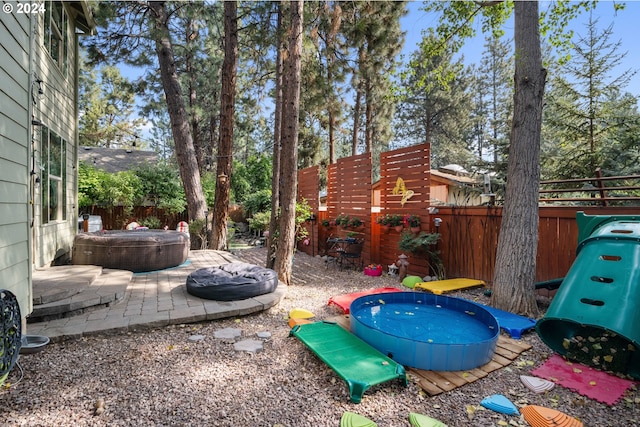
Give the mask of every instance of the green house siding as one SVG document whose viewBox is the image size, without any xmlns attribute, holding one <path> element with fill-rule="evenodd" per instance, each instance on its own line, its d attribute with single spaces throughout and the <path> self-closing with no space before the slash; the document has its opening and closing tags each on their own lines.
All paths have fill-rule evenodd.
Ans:
<svg viewBox="0 0 640 427">
<path fill-rule="evenodd" d="M 77 120 L 77 29 L 83 32 L 91 31 L 94 25 L 85 1 L 55 3 L 56 8 L 63 7 L 68 21 L 63 25 L 64 37 L 67 44 L 64 48 L 65 62 L 56 61 L 47 49 L 45 37 L 45 13 L 32 14 L 0 13 L 0 128 L 0 288 L 9 290 L 18 296 L 23 317 L 32 312 L 32 292 L 31 281 L 32 269 L 48 266 L 61 251 L 69 253 L 77 227 Z M 43 160 L 40 150 L 42 131 L 46 127 L 65 141 L 65 156 L 62 160 L 65 189 L 61 202 L 63 214 L 54 220 L 42 223 Z M 7 4 L 16 5 L 15 1 L 0 1 L 0 6 Z M 47 2 L 47 7 L 53 7 L 53 3 Z"/>
<path fill-rule="evenodd" d="M 69 3 L 62 3 L 67 24 L 62 26 L 67 30 L 63 37 L 67 48 L 59 50 L 67 57 L 54 59 L 46 44 L 47 14 L 39 15 L 34 36 L 34 53 L 35 57 L 33 73 L 36 78 L 41 80 L 42 94 L 37 97 L 33 110 L 34 117 L 44 125 L 35 134 L 36 152 L 36 160 L 40 182 L 34 189 L 34 242 L 36 249 L 34 264 L 36 268 L 47 266 L 59 256 L 70 255 L 74 237 L 77 231 L 77 161 L 76 157 L 77 133 L 76 81 L 77 77 L 77 37 L 75 33 L 74 17 L 77 12 Z M 63 176 L 49 174 L 49 167 L 53 167 L 49 159 L 42 157 L 47 154 L 46 148 L 48 143 L 46 135 L 50 138 L 61 138 L 64 143 L 64 153 L 63 166 L 54 170 L 63 172 Z M 58 215 L 51 215 L 51 205 L 54 201 L 62 207 Z M 58 198 L 54 199 L 51 190 L 52 186 L 59 189 Z"/>
<path fill-rule="evenodd" d="M 28 15 L 2 13 L 0 17 L 0 81 L 4 82 L 0 88 L 0 166 L 0 287 L 11 291 L 18 297 L 23 317 L 32 311 L 31 279 L 30 222 L 31 218 L 29 210 L 30 178 L 29 149 L 31 136 L 30 125 L 29 95 L 30 75 L 30 35 L 32 24 Z"/>
</svg>

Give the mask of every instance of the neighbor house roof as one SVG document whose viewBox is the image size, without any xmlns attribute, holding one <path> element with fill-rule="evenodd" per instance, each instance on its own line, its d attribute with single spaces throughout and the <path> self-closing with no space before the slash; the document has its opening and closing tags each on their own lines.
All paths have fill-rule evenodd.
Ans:
<svg viewBox="0 0 640 427">
<path fill-rule="evenodd" d="M 106 172 L 113 173 L 134 169 L 145 164 L 155 165 L 159 159 L 155 152 L 138 150 L 108 148 L 81 146 L 78 150 L 78 160 Z"/>
<path fill-rule="evenodd" d="M 432 176 L 432 181 L 436 181 L 442 183 L 446 183 L 450 185 L 463 184 L 473 185 L 474 184 L 478 184 L 482 182 L 477 179 L 468 176 L 456 175 L 450 173 L 440 172 L 442 171 L 432 169 L 430 172 Z"/>
</svg>

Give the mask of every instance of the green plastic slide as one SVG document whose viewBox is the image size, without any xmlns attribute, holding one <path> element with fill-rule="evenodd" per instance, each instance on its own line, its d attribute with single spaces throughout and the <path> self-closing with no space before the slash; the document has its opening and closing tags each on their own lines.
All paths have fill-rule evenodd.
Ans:
<svg viewBox="0 0 640 427">
<path fill-rule="evenodd" d="M 349 388 L 351 402 L 359 403 L 364 392 L 369 388 L 375 385 L 398 378 L 402 380 L 405 386 L 408 384 L 404 367 L 383 354 L 356 336 L 352 334 L 335 323 L 324 321 L 294 326 L 290 333 L 301 341 L 346 382 Z"/>
</svg>

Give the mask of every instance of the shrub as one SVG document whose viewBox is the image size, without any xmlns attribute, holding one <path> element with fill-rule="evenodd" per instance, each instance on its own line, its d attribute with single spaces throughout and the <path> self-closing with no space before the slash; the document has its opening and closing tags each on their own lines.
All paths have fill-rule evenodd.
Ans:
<svg viewBox="0 0 640 427">
<path fill-rule="evenodd" d="M 255 192 L 248 196 L 242 205 L 244 206 L 245 213 L 249 217 L 253 217 L 256 213 L 260 212 L 264 212 L 270 210 L 271 206 L 271 189 L 266 189 Z"/>
<path fill-rule="evenodd" d="M 148 227 L 150 229 L 160 229 L 162 228 L 162 224 L 159 218 L 158 218 L 154 216 L 149 216 L 139 221 L 139 224 L 144 227 Z"/>
<path fill-rule="evenodd" d="M 265 212 L 259 212 L 253 215 L 253 217 L 249 218 L 248 221 L 250 228 L 259 231 L 265 231 L 269 226 L 271 213 L 269 210 Z"/>
</svg>

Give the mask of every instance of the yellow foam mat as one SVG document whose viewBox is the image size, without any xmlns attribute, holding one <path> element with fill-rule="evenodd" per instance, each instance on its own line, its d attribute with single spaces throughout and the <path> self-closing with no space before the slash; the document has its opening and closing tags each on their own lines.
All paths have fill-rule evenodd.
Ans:
<svg viewBox="0 0 640 427">
<path fill-rule="evenodd" d="M 435 281 L 417 283 L 413 289 L 422 289 L 439 295 L 444 293 L 462 289 L 480 286 L 484 286 L 485 282 L 481 280 L 464 278 L 458 278 L 454 279 L 450 279 Z"/>
</svg>

